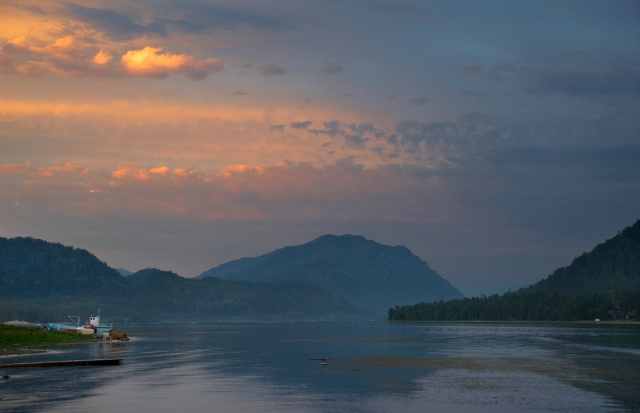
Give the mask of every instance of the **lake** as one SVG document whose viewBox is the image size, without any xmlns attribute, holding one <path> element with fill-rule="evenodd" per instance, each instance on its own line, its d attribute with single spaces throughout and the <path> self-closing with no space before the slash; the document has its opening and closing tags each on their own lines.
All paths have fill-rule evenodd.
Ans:
<svg viewBox="0 0 640 413">
<path fill-rule="evenodd" d="M 635 324 L 433 323 L 394 323 L 358 321 L 276 322 L 216 322 L 189 324 L 116 324 L 116 331 L 128 332 L 132 341 L 113 345 L 98 343 L 74 345 L 35 355 L 6 358 L 2 362 L 107 358 L 124 358 L 121 366 L 0 369 L 1 375 L 10 374 L 10 379 L 0 379 L 0 412 L 90 412 L 103 410 L 129 412 L 453 412 L 595 412 L 640 411 L 640 326 Z"/>
</svg>

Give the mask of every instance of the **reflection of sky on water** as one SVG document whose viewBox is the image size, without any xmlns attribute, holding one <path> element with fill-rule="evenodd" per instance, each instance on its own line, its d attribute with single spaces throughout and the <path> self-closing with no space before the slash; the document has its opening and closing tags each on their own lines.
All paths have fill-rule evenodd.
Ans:
<svg viewBox="0 0 640 413">
<path fill-rule="evenodd" d="M 488 359 L 528 358 L 541 363 L 574 365 L 579 357 L 603 357 L 602 349 L 617 350 L 617 358 L 638 353 L 640 328 L 616 329 L 596 326 L 521 324 L 410 324 L 325 322 L 302 323 L 217 323 L 190 325 L 128 325 L 122 328 L 134 338 L 129 342 L 115 345 L 91 344 L 74 346 L 62 354 L 30 356 L 19 361 L 122 357 L 126 362 L 123 366 L 10 370 L 12 377 L 0 384 L 1 411 L 93 411 L 100 406 L 108 406 L 110 411 L 161 412 L 190 411 L 242 412 L 391 411 L 401 409 L 408 412 L 430 410 L 450 412 L 573 411 L 606 411 L 614 408 L 610 398 L 572 385 L 559 374 L 549 375 L 524 370 L 473 371 L 458 367 L 439 370 L 416 366 L 357 366 L 349 360 L 383 356 L 408 360 L 413 358 Z M 328 365 L 322 366 L 311 358 L 326 358 Z"/>
</svg>

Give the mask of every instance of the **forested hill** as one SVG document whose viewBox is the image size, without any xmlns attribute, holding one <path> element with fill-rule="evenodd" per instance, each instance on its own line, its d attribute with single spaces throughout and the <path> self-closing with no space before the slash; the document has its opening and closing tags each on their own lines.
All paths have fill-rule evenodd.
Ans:
<svg viewBox="0 0 640 413">
<path fill-rule="evenodd" d="M 479 297 L 435 303 L 422 303 L 389 309 L 388 315 L 390 320 L 564 320 L 579 320 L 636 317 L 640 314 L 640 219 L 632 225 L 617 233 L 617 235 L 594 248 L 591 252 L 580 255 L 569 266 L 560 268 L 544 279 L 530 287 L 498 296 Z"/>
<path fill-rule="evenodd" d="M 568 266 L 557 269 L 552 274 L 525 290 L 527 292 L 534 292 L 568 294 L 599 292 L 608 292 L 628 289 L 635 290 L 640 288 L 640 220 L 637 220 L 634 224 L 620 231 L 617 235 L 601 244 L 599 244 L 588 253 L 584 253 L 578 257 Z"/>
<path fill-rule="evenodd" d="M 256 258 L 245 258 L 227 263 L 211 269 L 201 274 L 198 278 L 216 276 L 227 279 L 260 282 L 279 282 L 283 281 L 303 283 L 315 286 L 335 295 L 343 296 L 353 305 L 373 311 L 378 314 L 386 314 L 389 306 L 406 304 L 422 301 L 445 300 L 464 297 L 461 293 L 429 267 L 427 263 L 416 256 L 404 246 L 386 246 L 367 239 L 361 236 L 345 235 L 341 236 L 325 235 L 303 245 L 282 248 Z"/>
<path fill-rule="evenodd" d="M 31 238 L 0 238 L 0 321 L 15 319 L 26 319 L 34 321 L 66 321 L 66 315 L 87 315 L 101 309 L 104 316 L 113 320 L 123 317 L 134 320 L 205 319 L 234 317 L 249 318 L 272 318 L 345 317 L 364 313 L 345 300 L 312 286 L 287 282 L 261 284 L 212 278 L 197 280 L 184 278 L 172 273 L 155 269 L 147 269 L 125 277 L 85 250 Z"/>
<path fill-rule="evenodd" d="M 90 294 L 95 295 L 109 295 L 117 293 L 128 286 L 120 274 L 89 252 L 85 250 L 32 238 L 19 237 L 9 239 L 0 237 L 0 298 L 21 298 L 44 297 L 55 295 L 65 295 L 70 296 Z"/>
</svg>

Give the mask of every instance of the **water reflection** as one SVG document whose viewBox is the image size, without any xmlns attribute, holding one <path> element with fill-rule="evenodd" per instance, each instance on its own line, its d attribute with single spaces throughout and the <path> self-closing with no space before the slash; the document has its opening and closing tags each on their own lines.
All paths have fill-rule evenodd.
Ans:
<svg viewBox="0 0 640 413">
<path fill-rule="evenodd" d="M 640 327 L 632 326 L 561 324 L 463 324 L 429 323 L 417 324 L 329 322 L 301 322 L 297 323 L 206 323 L 194 325 L 130 325 L 121 327 L 133 340 L 118 344 L 85 344 L 67 348 L 60 354 L 36 355 L 16 361 L 35 361 L 39 359 L 125 358 L 123 366 L 6 370 L 12 377 L 0 383 L 0 411 L 65 411 L 88 412 L 107 405 L 110 410 L 147 412 L 201 411 L 232 412 L 310 412 L 345 411 L 349 412 L 420 411 L 431 410 L 447 412 L 578 411 L 636 410 L 640 347 Z"/>
</svg>

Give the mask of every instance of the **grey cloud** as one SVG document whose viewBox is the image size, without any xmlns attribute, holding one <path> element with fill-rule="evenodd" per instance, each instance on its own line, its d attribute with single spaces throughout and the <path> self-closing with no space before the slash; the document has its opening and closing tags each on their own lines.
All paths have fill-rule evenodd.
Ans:
<svg viewBox="0 0 640 413">
<path fill-rule="evenodd" d="M 386 16 L 393 16 L 407 18 L 432 19 L 426 11 L 421 5 L 411 3 L 402 1 L 393 1 L 393 2 L 381 0 L 374 0 L 372 1 L 366 1 L 361 3 L 364 7 L 368 9 Z"/>
<path fill-rule="evenodd" d="M 30 49 L 30 48 L 26 46 L 18 45 L 11 43 L 6 43 L 0 50 L 2 53 L 6 53 L 8 55 L 12 55 L 29 54 L 33 53 Z"/>
<path fill-rule="evenodd" d="M 575 96 L 602 95 L 640 95 L 640 69 L 628 67 L 613 67 L 603 71 L 598 71 L 579 69 L 567 69 L 545 68 L 534 70 L 529 74 L 534 80 L 534 90 L 545 92 L 560 92 Z"/>
<path fill-rule="evenodd" d="M 345 135 L 344 139 L 347 146 L 357 149 L 363 150 L 368 139 L 362 137 L 358 135 Z"/>
<path fill-rule="evenodd" d="M 640 65 L 631 61 L 610 63 L 573 61 L 573 62 L 548 64 L 539 66 L 508 63 L 496 64 L 486 67 L 482 65 L 455 64 L 450 66 L 451 70 L 474 75 L 478 75 L 494 81 L 501 81 L 514 77 L 529 84 L 523 89 L 530 93 L 563 93 L 574 96 L 631 95 L 640 95 Z M 605 62 L 609 60 L 602 58 Z"/>
<path fill-rule="evenodd" d="M 460 96 L 467 97 L 473 97 L 480 98 L 484 97 L 484 93 L 478 91 L 472 90 L 464 90 L 460 92 Z"/>
<path fill-rule="evenodd" d="M 616 148 L 572 148 L 562 147 L 554 148 L 534 147 L 508 148 L 498 148 L 484 158 L 488 164 L 496 166 L 516 166 L 533 168 L 572 169 L 580 170 L 583 174 L 592 174 L 594 179 L 603 179 L 619 181 L 640 181 L 640 170 L 637 166 L 637 161 L 640 157 L 640 146 L 624 146 Z"/>
<path fill-rule="evenodd" d="M 331 136 L 332 138 L 338 135 L 343 135 L 344 131 L 341 126 L 341 123 L 336 120 L 334 121 L 324 122 L 325 129 L 314 129 L 309 131 L 316 134 L 325 134 Z"/>
<path fill-rule="evenodd" d="M 333 60 L 332 60 L 320 69 L 323 73 L 328 74 L 335 74 L 344 71 L 344 69 L 337 61 Z"/>
<path fill-rule="evenodd" d="M 300 122 L 294 122 L 289 125 L 293 128 L 300 129 L 305 129 L 310 126 L 313 122 L 311 121 L 302 121 Z"/>
<path fill-rule="evenodd" d="M 144 20 L 139 16 L 129 17 L 129 14 L 110 8 L 95 8 L 83 6 L 68 1 L 61 3 L 64 13 L 97 29 L 116 39 L 127 39 L 145 35 L 154 35 L 167 36 L 171 31 L 186 33 L 201 33 L 214 29 L 232 30 L 241 25 L 259 30 L 274 31 L 290 30 L 296 28 L 291 17 L 258 13 L 226 7 L 190 3 L 186 3 L 179 6 L 169 6 L 165 7 L 166 14 L 175 15 L 175 18 L 163 18 L 152 16 L 148 23 L 140 23 Z"/>
<path fill-rule="evenodd" d="M 353 124 L 349 124 L 348 126 L 353 132 L 357 132 L 357 134 L 361 136 L 365 134 L 368 134 L 372 136 L 376 139 L 380 139 L 386 137 L 386 131 L 377 128 L 371 123 L 364 123 L 359 125 Z"/>
<path fill-rule="evenodd" d="M 309 132 L 331 136 L 333 139 L 339 136 L 343 138 L 346 145 L 356 149 L 364 149 L 367 142 L 373 140 L 385 139 L 387 135 L 385 131 L 377 128 L 371 123 L 355 124 L 344 124 L 337 120 L 324 123 L 324 129 L 311 129 Z M 346 133 L 345 129 L 349 130 L 352 133 Z"/>
<path fill-rule="evenodd" d="M 255 29 L 269 31 L 278 31 L 296 29 L 291 17 L 280 15 L 274 15 L 263 13 L 258 13 L 226 7 L 207 5 L 196 5 L 186 6 L 186 13 L 184 18 L 173 22 L 172 26 L 187 32 L 201 32 L 211 28 L 223 28 L 228 30 L 232 30 L 239 25 L 243 25 Z M 184 5 L 181 4 L 176 10 L 180 10 L 184 9 Z"/>
<path fill-rule="evenodd" d="M 427 103 L 429 100 L 424 97 L 412 97 L 414 98 L 409 98 L 408 101 L 414 105 L 419 106 L 421 106 Z"/>
<path fill-rule="evenodd" d="M 638 130 L 640 130 L 640 120 L 631 119 L 628 113 L 613 112 L 607 116 L 564 118 L 549 120 L 534 120 L 518 117 L 511 118 L 492 116 L 480 113 L 468 113 L 453 121 L 439 121 L 423 122 L 411 120 L 397 122 L 393 133 L 383 138 L 396 150 L 400 150 L 418 162 L 422 160 L 428 163 L 441 162 L 458 165 L 482 163 L 497 166 L 515 164 L 524 166 L 528 162 L 547 162 L 558 166 L 571 163 L 581 164 L 587 169 L 596 162 L 588 156 L 597 157 L 602 146 L 618 148 L 634 148 L 638 146 Z M 564 155 L 559 158 L 547 154 L 552 153 L 561 153 L 562 148 L 570 148 L 574 160 Z M 637 154 L 637 150 L 629 150 L 629 153 Z M 602 150 L 603 157 L 607 151 Z"/>
<path fill-rule="evenodd" d="M 280 65 L 280 61 L 276 60 L 262 67 L 261 72 L 262 76 L 282 75 L 286 74 L 286 70 L 282 67 Z"/>
<path fill-rule="evenodd" d="M 7 5 L 24 10 L 36 15 L 47 15 L 49 14 L 40 7 L 33 5 L 24 5 L 12 3 L 6 3 Z"/>
<path fill-rule="evenodd" d="M 284 125 L 282 124 L 278 124 L 280 125 L 274 125 L 270 127 L 270 131 L 275 131 L 284 132 Z"/>
<path fill-rule="evenodd" d="M 241 91 L 234 91 L 236 92 L 232 92 L 236 95 L 243 96 L 247 96 L 248 94 L 247 92 Z"/>
<path fill-rule="evenodd" d="M 386 17 L 420 19 L 429 21 L 433 20 L 422 5 L 417 4 L 404 1 L 367 0 L 353 1 L 328 0 L 325 2 L 337 5 L 342 5 L 351 7 L 355 7 Z"/>
<path fill-rule="evenodd" d="M 97 29 L 102 31 L 111 37 L 117 39 L 125 39 L 150 34 L 164 36 L 168 35 L 169 20 L 156 20 L 146 24 L 138 24 L 126 14 L 120 12 L 109 8 L 95 8 L 87 7 L 70 2 L 62 2 L 61 4 L 68 15 L 81 21 Z"/>
</svg>

